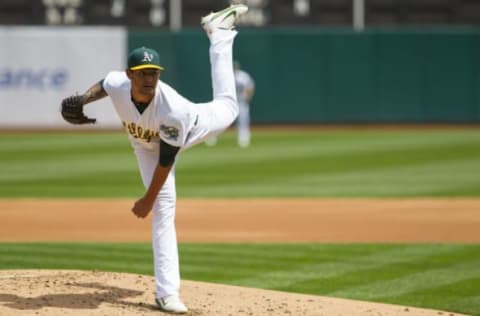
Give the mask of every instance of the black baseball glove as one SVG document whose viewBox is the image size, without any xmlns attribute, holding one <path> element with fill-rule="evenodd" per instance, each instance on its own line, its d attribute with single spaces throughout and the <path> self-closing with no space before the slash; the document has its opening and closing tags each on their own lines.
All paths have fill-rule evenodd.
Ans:
<svg viewBox="0 0 480 316">
<path fill-rule="evenodd" d="M 83 112 L 83 103 L 82 96 L 78 95 L 73 95 L 62 100 L 61 107 L 61 113 L 64 119 L 68 122 L 72 124 L 92 124 L 96 122 L 96 119 L 88 118 Z"/>
</svg>

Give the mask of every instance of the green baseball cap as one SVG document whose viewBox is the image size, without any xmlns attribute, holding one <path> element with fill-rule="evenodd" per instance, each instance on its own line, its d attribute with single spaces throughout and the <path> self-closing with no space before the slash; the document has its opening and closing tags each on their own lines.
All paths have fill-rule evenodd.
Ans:
<svg viewBox="0 0 480 316">
<path fill-rule="evenodd" d="M 136 70 L 148 68 L 153 68 L 161 70 L 165 69 L 160 65 L 160 58 L 158 52 L 152 49 L 145 47 L 141 47 L 135 49 L 131 51 L 128 57 L 128 68 L 131 70 Z"/>
</svg>

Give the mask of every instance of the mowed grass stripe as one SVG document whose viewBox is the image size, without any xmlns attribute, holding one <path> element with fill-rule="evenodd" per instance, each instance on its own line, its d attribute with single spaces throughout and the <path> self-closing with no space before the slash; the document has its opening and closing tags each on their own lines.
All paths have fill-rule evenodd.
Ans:
<svg viewBox="0 0 480 316">
<path fill-rule="evenodd" d="M 362 268 L 353 269 L 341 275 L 336 275 L 328 277 L 324 275 L 318 278 L 312 278 L 301 283 L 294 284 L 306 290 L 321 289 L 321 294 L 331 295 L 335 296 L 343 290 L 347 291 L 353 288 L 364 286 L 372 282 L 388 282 L 392 280 L 410 276 L 417 273 L 423 273 L 429 270 L 450 268 L 460 262 L 470 262 L 475 250 L 469 247 L 450 250 L 444 253 L 438 252 L 434 252 L 424 257 L 415 258 L 407 256 L 404 260 L 394 261 L 385 264 L 369 265 L 358 261 L 357 266 Z M 480 258 L 473 256 L 474 260 L 480 260 Z"/>
<path fill-rule="evenodd" d="M 237 148 L 234 131 L 227 132 L 217 147 L 198 146 L 181 153 L 177 165 L 178 197 L 217 197 L 328 196 L 378 196 L 461 195 L 480 196 L 480 185 L 471 176 L 480 172 L 480 130 L 388 131 L 381 130 L 353 131 L 348 130 L 330 131 L 312 130 L 288 131 L 255 131 L 255 141 L 249 149 Z M 102 134 L 58 134 L 0 134 L 0 196 L 24 196 L 33 197 L 54 196 L 55 192 L 60 197 L 136 196 L 143 191 L 134 156 L 124 133 Z M 416 183 L 418 191 L 412 190 Z"/>
<path fill-rule="evenodd" d="M 416 291 L 434 289 L 440 286 L 448 285 L 459 281 L 475 279 L 480 276 L 480 264 L 478 260 L 454 265 L 445 268 L 437 269 L 429 269 L 423 272 L 414 273 L 398 278 L 376 282 L 367 283 L 360 286 L 354 287 L 333 292 L 328 294 L 337 297 L 360 298 L 370 300 L 378 300 L 384 298 L 389 298 L 393 296 L 398 296 Z"/>
<path fill-rule="evenodd" d="M 49 269 L 63 269 L 86 270 L 94 270 L 100 268 L 101 270 L 108 271 L 114 271 L 123 272 L 127 270 L 133 270 L 137 273 L 146 274 L 152 274 L 152 263 L 120 260 L 114 261 L 107 261 L 100 259 L 87 258 L 84 260 L 78 260 L 74 262 L 72 258 L 46 257 L 27 257 L 14 259 L 8 258 L 2 259 L 2 264 L 18 267 L 22 266 L 28 266 L 29 269 L 43 269 L 47 267 Z"/>
<path fill-rule="evenodd" d="M 437 306 L 439 306 L 438 310 L 439 309 L 455 311 L 471 315 L 480 315 L 479 311 L 480 301 L 480 296 L 472 296 L 465 298 L 455 299 L 454 296 L 452 298 L 445 300 L 438 300 Z M 477 282 L 477 288 L 480 283 L 480 282 Z"/>
<path fill-rule="evenodd" d="M 123 245 L 119 244 L 58 244 L 54 243 L 48 244 L 39 243 L 25 244 L 4 243 L 0 245 L 0 268 L 5 268 L 9 266 L 17 268 L 38 268 L 61 269 L 100 269 L 110 271 L 137 271 L 137 273 L 151 274 L 152 268 L 152 262 L 151 245 L 145 244 L 127 244 Z"/>
<path fill-rule="evenodd" d="M 364 278 L 365 275 L 370 274 L 371 271 L 378 272 L 384 268 L 387 270 L 394 266 L 398 268 L 393 270 L 399 273 L 399 268 L 412 262 L 420 261 L 421 262 L 438 254 L 454 255 L 455 251 L 459 251 L 458 246 L 446 246 L 433 246 L 429 247 L 415 246 L 404 246 L 386 247 L 374 253 L 363 255 L 351 256 L 343 259 L 336 257 L 316 261 L 310 260 L 305 260 L 303 264 L 293 264 L 281 270 L 275 270 L 265 274 L 256 275 L 252 278 L 237 281 L 237 284 L 242 285 L 258 286 L 258 284 L 268 284 L 270 288 L 289 290 L 297 286 L 305 285 L 311 289 L 311 283 L 316 283 L 314 286 L 318 292 L 317 294 L 325 294 L 332 291 L 331 285 L 339 286 L 338 280 L 343 279 L 354 280 L 351 275 L 360 274 L 363 276 L 357 282 L 361 283 L 370 278 Z"/>
<path fill-rule="evenodd" d="M 67 158 L 65 155 L 58 154 L 48 160 L 41 161 L 41 163 L 37 161 L 37 165 L 32 166 L 31 162 L 21 161 L 10 163 L 0 168 L 0 181 L 14 181 L 18 182 L 27 181 L 37 181 L 41 180 L 78 178 L 89 175 L 115 173 L 132 171 L 132 165 L 135 166 L 135 161 L 129 157 L 109 153 L 105 155 L 103 152 L 95 156 L 91 155 L 75 155 L 69 154 Z M 115 163 L 110 162 L 115 161 Z"/>
<path fill-rule="evenodd" d="M 258 136 L 258 142 L 248 149 L 242 149 L 231 145 L 235 140 L 230 132 L 225 137 L 226 141 L 224 145 L 213 147 L 198 146 L 185 152 L 195 152 L 195 156 L 184 155 L 181 159 L 182 166 L 186 169 L 212 165 L 211 152 L 218 148 L 222 155 L 221 161 L 214 161 L 220 165 L 227 165 L 241 160 L 248 164 L 260 161 L 270 161 L 272 157 L 276 160 L 289 159 L 300 159 L 312 156 L 320 158 L 341 157 L 351 154 L 367 154 L 371 152 L 401 152 L 408 150 L 413 152 L 427 148 L 440 148 L 465 145 L 469 147 L 473 144 L 479 144 L 478 136 L 479 132 L 475 131 L 468 133 L 451 134 L 422 131 L 415 133 L 406 131 L 386 132 L 382 131 L 372 132 L 345 132 L 341 130 L 334 132 L 320 131 L 316 132 L 308 131 L 289 134 L 280 131 L 274 132 L 261 132 Z"/>
<path fill-rule="evenodd" d="M 142 191 L 135 160 L 127 140 L 121 137 L 120 133 L 108 134 L 78 134 L 70 133 L 54 135 L 41 133 L 37 135 L 12 134 L 11 139 L 0 133 L 1 145 L 6 147 L 0 148 L 0 196 L 9 197 L 56 197 L 69 196 L 73 197 L 82 196 L 124 196 L 129 194 L 133 195 Z"/>
<path fill-rule="evenodd" d="M 365 196 L 373 193 L 377 196 L 437 196 L 462 195 L 469 196 L 471 191 L 480 186 L 480 176 L 471 172 L 477 168 L 479 163 L 478 159 L 459 159 L 454 161 L 432 162 L 415 166 L 406 166 L 387 168 L 376 170 L 357 170 L 335 174 L 322 174 L 321 178 L 318 174 L 296 176 L 289 179 L 296 185 L 287 191 L 277 190 L 270 188 L 271 193 L 276 192 L 289 196 L 304 195 L 309 196 L 315 190 L 319 196 Z M 270 183 L 262 184 L 262 189 L 269 190 Z M 343 187 L 347 187 L 351 190 L 346 192 Z"/>
<path fill-rule="evenodd" d="M 480 288 L 480 278 L 474 278 L 451 283 L 444 285 L 429 288 L 428 291 L 420 289 L 399 296 L 385 297 L 378 300 L 389 303 L 401 302 L 405 302 L 404 305 L 413 305 L 418 304 L 439 306 L 437 309 L 460 312 L 472 315 L 479 315 L 480 297 L 477 290 Z"/>
<path fill-rule="evenodd" d="M 142 244 L 138 245 L 139 249 L 124 247 L 126 248 L 119 248 L 114 245 L 110 246 L 103 246 L 101 244 L 97 247 L 93 248 L 87 244 L 85 246 L 76 244 L 74 248 L 69 244 L 51 244 L 51 246 L 45 246 L 39 247 L 35 244 L 18 244 L 20 245 L 5 243 L 0 249 L 0 257 L 3 259 L 20 257 L 26 253 L 28 253 L 33 257 L 47 258 L 56 257 L 63 257 L 78 260 L 83 258 L 94 259 L 104 259 L 106 254 L 108 255 L 108 260 L 130 260 L 143 259 L 145 255 L 150 253 L 152 247 L 146 247 Z"/>
<path fill-rule="evenodd" d="M 90 146 L 98 144 L 105 144 L 122 143 L 128 145 L 128 140 L 124 137 L 122 137 L 122 133 L 116 132 L 110 132 L 106 133 L 102 132 L 89 132 L 89 133 L 70 131 L 56 131 L 36 133 L 27 131 L 20 133 L 14 133 L 4 132 L 0 133 L 0 141 L 2 144 L 2 151 L 7 152 L 15 152 L 25 150 L 41 150 L 50 148 L 59 149 L 71 149 L 72 144 L 83 144 L 83 146 Z M 45 147 L 46 143 L 51 145 L 49 147 Z"/>
<path fill-rule="evenodd" d="M 316 149 L 329 146 L 321 143 L 316 147 L 310 143 L 302 144 L 305 148 L 299 157 L 289 157 L 289 146 L 283 146 L 285 153 L 271 156 L 269 160 L 258 159 L 256 154 L 268 149 L 261 148 L 249 153 L 253 158 L 241 157 L 241 162 L 235 163 L 235 168 L 225 164 L 213 165 L 209 167 L 211 174 L 206 179 L 201 169 L 187 168 L 181 168 L 187 159 L 181 160 L 177 171 L 179 182 L 185 179 L 189 182 L 180 188 L 180 193 L 196 196 L 219 194 L 230 194 L 234 196 L 250 195 L 255 196 L 376 196 L 416 196 L 442 193 L 448 196 L 447 188 L 430 188 L 442 184 L 447 184 L 457 192 L 459 187 L 462 193 L 470 188 L 469 193 L 476 191 L 478 180 L 472 178 L 471 170 L 477 170 L 480 165 L 480 153 L 477 140 L 470 138 L 465 146 L 447 142 L 438 144 L 441 140 L 435 137 L 432 146 L 423 144 L 413 150 L 408 147 L 394 151 L 390 150 L 388 141 L 381 150 L 369 151 L 368 139 L 352 136 L 353 140 L 342 140 L 347 144 L 355 141 L 365 147 L 354 146 L 357 150 L 346 151 L 347 145 L 343 149 L 342 154 L 333 154 L 326 149 L 327 154 L 318 155 Z M 443 171 L 450 171 L 452 166 L 466 171 L 462 173 L 456 173 L 453 179 L 443 175 Z M 415 192 L 411 187 L 417 183 L 421 183 L 421 192 Z M 243 174 L 232 177 L 232 170 L 244 170 Z M 404 181 L 396 181 L 399 174 Z M 357 177 L 355 181 L 350 181 L 352 175 Z M 417 182 L 417 174 L 422 178 Z M 431 168 L 432 164 L 438 168 Z"/>
<path fill-rule="evenodd" d="M 0 142 L 1 146 L 0 151 L 2 155 L 2 160 L 15 162 L 20 161 L 30 161 L 32 158 L 31 154 L 34 154 L 36 160 L 48 159 L 54 155 L 74 156 L 81 155 L 86 156 L 97 153 L 97 149 L 101 152 L 116 153 L 120 153 L 131 150 L 128 140 L 119 133 L 111 133 L 107 134 L 101 133 L 78 134 L 70 132 L 62 133 L 55 133 L 26 134 L 10 134 L 0 133 Z"/>
<path fill-rule="evenodd" d="M 479 162 L 476 158 L 444 162 L 434 162 L 427 165 L 386 168 L 379 170 L 357 170 L 332 174 L 313 174 L 285 177 L 284 181 L 291 184 L 289 187 L 278 185 L 279 179 L 266 178 L 256 181 L 247 187 L 242 183 L 232 182 L 227 186 L 221 182 L 204 186 L 199 181 L 198 186 L 180 187 L 180 193 L 189 196 L 208 196 L 223 193 L 226 189 L 233 196 L 239 197 L 243 196 L 258 197 L 266 196 L 297 197 L 305 196 L 342 197 L 351 197 L 374 196 L 380 197 L 427 196 L 477 196 L 480 185 L 480 177 L 471 171 L 478 168 Z M 180 178 L 180 183 L 184 179 Z"/>
<path fill-rule="evenodd" d="M 448 146 L 437 148 L 429 147 L 412 150 L 407 148 L 397 151 L 392 151 L 388 149 L 364 152 L 356 152 L 352 151 L 339 155 L 331 155 L 327 157 L 319 156 L 311 153 L 303 155 L 299 159 L 292 158 L 287 155 L 273 156 L 266 160 L 257 159 L 254 163 L 240 159 L 234 163 L 237 168 L 244 170 L 250 169 L 252 173 L 247 173 L 235 180 L 242 182 L 257 178 L 256 172 L 260 172 L 269 179 L 275 179 L 305 175 L 320 174 L 325 175 L 342 173 L 361 170 L 366 171 L 383 170 L 389 168 L 422 165 L 427 165 L 432 162 L 453 161 L 466 158 L 470 159 L 475 158 L 480 159 L 480 149 L 467 145 L 458 145 L 455 150 Z M 231 165 L 212 163 L 215 180 L 223 182 L 231 178 Z M 193 179 L 189 181 L 193 183 L 196 181 L 203 182 L 205 181 L 196 175 L 202 174 L 202 168 L 181 168 L 181 161 L 179 161 L 178 174 L 184 173 Z M 295 168 L 281 168 L 290 165 L 295 165 Z M 295 160 L 299 160 L 300 164 L 295 164 Z"/>
</svg>

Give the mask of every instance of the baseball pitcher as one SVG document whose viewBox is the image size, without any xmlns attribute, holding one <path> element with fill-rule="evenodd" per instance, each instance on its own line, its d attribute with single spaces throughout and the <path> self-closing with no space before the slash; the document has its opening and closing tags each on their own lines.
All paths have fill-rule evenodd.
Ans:
<svg viewBox="0 0 480 316">
<path fill-rule="evenodd" d="M 116 111 L 123 124 L 136 156 L 142 180 L 146 189 L 146 193 L 133 204 L 132 211 L 135 216 L 143 219 L 152 211 L 152 242 L 154 258 L 154 269 L 156 281 L 156 303 L 161 310 L 176 313 L 186 313 L 188 309 L 181 300 L 179 295 L 180 283 L 179 262 L 175 227 L 174 222 L 176 202 L 175 177 L 174 167 L 176 158 L 180 151 L 203 141 L 213 135 L 219 134 L 233 123 L 239 112 L 237 101 L 232 61 L 232 48 L 234 39 L 237 33 L 234 29 L 234 23 L 237 17 L 249 10 L 245 5 L 237 4 L 218 12 L 213 12 L 202 18 L 201 23 L 210 40 L 210 57 L 213 92 L 213 101 L 205 103 L 193 103 L 182 96 L 173 88 L 159 79 L 163 68 L 158 52 L 145 46 L 132 50 L 128 57 L 128 68 L 124 71 L 112 71 L 103 79 L 91 86 L 84 94 L 71 96 L 63 100 L 61 112 L 65 120 L 73 124 L 94 124 L 95 120 L 84 115 L 83 109 L 85 105 L 102 98 L 109 96 Z"/>
</svg>

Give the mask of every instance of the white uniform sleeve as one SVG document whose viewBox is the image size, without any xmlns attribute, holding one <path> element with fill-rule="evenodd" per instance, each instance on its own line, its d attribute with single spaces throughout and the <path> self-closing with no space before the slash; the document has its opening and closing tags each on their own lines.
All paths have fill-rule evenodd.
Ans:
<svg viewBox="0 0 480 316">
<path fill-rule="evenodd" d="M 197 123 L 198 117 L 196 110 L 189 101 L 177 93 L 176 91 L 166 84 L 159 82 L 162 91 L 162 95 L 165 99 L 163 101 L 165 105 L 161 108 L 165 111 L 161 112 L 160 118 L 159 135 L 162 140 L 172 146 L 179 147 L 183 147 L 186 143 L 191 134 L 193 129 Z"/>
<path fill-rule="evenodd" d="M 188 113 L 180 112 L 170 112 L 166 117 L 162 119 L 159 130 L 160 130 L 160 135 L 159 135 L 162 140 L 170 145 L 177 147 L 182 147 L 185 143 L 188 136 L 190 124 L 190 116 Z"/>
<path fill-rule="evenodd" d="M 110 95 L 112 90 L 116 88 L 118 88 L 125 83 L 126 77 L 126 76 L 125 72 L 116 71 L 112 71 L 107 74 L 103 81 L 103 87 L 106 92 Z"/>
</svg>

